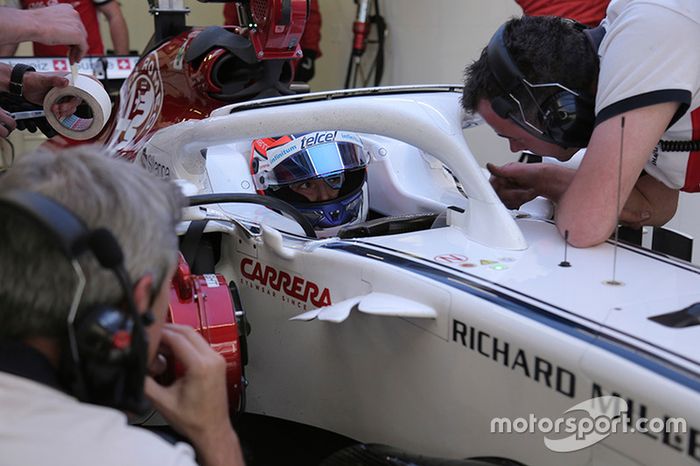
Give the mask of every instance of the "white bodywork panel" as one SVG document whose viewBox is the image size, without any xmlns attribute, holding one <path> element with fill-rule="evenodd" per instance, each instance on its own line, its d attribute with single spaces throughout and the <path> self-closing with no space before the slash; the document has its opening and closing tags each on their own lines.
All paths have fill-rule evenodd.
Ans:
<svg viewBox="0 0 700 466">
<path fill-rule="evenodd" d="M 255 193 L 248 167 L 251 139 L 298 132 L 339 129 L 359 132 L 372 158 L 368 174 L 371 209 L 384 215 L 444 212 L 451 205 L 465 210 L 448 210 L 447 226 L 369 238 L 315 240 L 303 237 L 303 230 L 291 219 L 259 205 L 232 203 L 208 206 L 208 211 L 188 210 L 191 219 L 206 215 L 219 220 L 208 223 L 207 232 L 223 232 L 222 253 L 216 269 L 236 284 L 250 323 L 247 410 L 324 428 L 368 443 L 383 443 L 425 455 L 453 458 L 496 456 L 514 459 L 526 465 L 700 464 L 700 325 L 672 329 L 647 318 L 676 311 L 700 302 L 700 272 L 691 265 L 628 246 L 618 247 L 615 278 L 613 274 L 614 245 L 610 242 L 588 249 L 567 248 L 568 268 L 560 266 L 565 254 L 564 242 L 551 222 L 508 211 L 499 201 L 470 152 L 463 136 L 458 90 L 394 89 L 387 93 L 353 92 L 261 101 L 218 109 L 210 119 L 178 124 L 155 135 L 145 149 L 178 178 L 189 180 L 202 193 Z M 690 430 L 680 435 L 615 434 L 590 447 L 571 453 L 556 453 L 546 448 L 542 434 L 491 434 L 490 422 L 493 417 L 559 417 L 569 408 L 593 396 L 617 394 L 628 400 L 631 417 L 684 417 Z"/>
</svg>

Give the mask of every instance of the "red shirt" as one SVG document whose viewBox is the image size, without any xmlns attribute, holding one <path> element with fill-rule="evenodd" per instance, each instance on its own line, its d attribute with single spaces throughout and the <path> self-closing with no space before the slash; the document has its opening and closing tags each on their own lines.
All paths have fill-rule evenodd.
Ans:
<svg viewBox="0 0 700 466">
<path fill-rule="evenodd" d="M 587 25 L 594 27 L 598 25 L 606 15 L 606 10 L 610 0 L 515 0 L 522 8 L 525 15 L 532 16 L 556 16 L 570 18 Z"/>
<path fill-rule="evenodd" d="M 105 1 L 81 0 L 20 0 L 21 7 L 24 9 L 31 9 L 44 7 L 61 3 L 71 4 L 79 14 L 87 32 L 89 48 L 86 55 L 104 55 L 104 48 L 100 33 L 97 11 L 96 5 L 107 4 L 109 0 Z M 33 42 L 34 56 L 68 56 L 68 47 L 64 45 L 49 45 Z"/>
</svg>

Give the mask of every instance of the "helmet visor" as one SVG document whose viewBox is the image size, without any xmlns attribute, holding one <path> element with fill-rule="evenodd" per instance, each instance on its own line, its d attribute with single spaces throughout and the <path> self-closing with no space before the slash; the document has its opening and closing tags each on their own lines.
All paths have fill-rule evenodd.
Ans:
<svg viewBox="0 0 700 466">
<path fill-rule="evenodd" d="M 270 163 L 270 169 L 267 175 L 267 185 L 272 186 L 283 186 L 315 178 L 331 178 L 335 175 L 366 166 L 368 162 L 368 155 L 363 149 L 361 140 L 355 134 L 338 131 L 310 133 L 281 146 L 268 150 L 268 159 Z"/>
</svg>

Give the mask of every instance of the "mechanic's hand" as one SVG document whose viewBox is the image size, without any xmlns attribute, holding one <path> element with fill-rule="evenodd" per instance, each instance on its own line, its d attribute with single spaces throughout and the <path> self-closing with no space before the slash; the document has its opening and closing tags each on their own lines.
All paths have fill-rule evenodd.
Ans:
<svg viewBox="0 0 700 466">
<path fill-rule="evenodd" d="M 0 138 L 4 138 L 8 137 L 11 132 L 16 128 L 16 122 L 12 117 L 9 112 L 0 107 Z"/>
<path fill-rule="evenodd" d="M 52 88 L 56 87 L 60 88 L 65 87 L 69 84 L 69 80 L 65 77 L 65 73 L 52 73 L 26 72 L 23 78 L 23 87 L 22 96 L 28 101 L 37 105 L 43 105 L 43 101 L 45 96 Z"/>
<path fill-rule="evenodd" d="M 174 324 L 165 324 L 162 333 L 162 344 L 169 348 L 174 356 L 184 367 L 184 375 L 169 386 L 162 386 L 149 377 L 146 383 L 146 394 L 161 412 L 173 425 L 181 433 L 194 439 L 213 426 L 225 426 L 230 424 L 228 415 L 225 373 L 225 360 L 209 346 L 209 345 L 192 327 Z"/>
<path fill-rule="evenodd" d="M 6 93 L 0 93 L 0 106 L 10 113 L 38 110 L 42 110 L 42 107 L 31 103 L 22 97 Z M 22 131 L 26 130 L 33 133 L 38 129 L 45 135 L 50 138 L 56 135 L 56 131 L 52 128 L 45 117 L 37 117 L 33 118 L 16 120 L 16 129 Z"/>
<path fill-rule="evenodd" d="M 651 213 L 647 210 L 638 210 L 630 208 L 625 207 L 621 212 L 619 218 L 619 223 L 625 226 L 635 229 L 640 229 L 644 226 L 648 225 L 651 217 Z"/>
<path fill-rule="evenodd" d="M 50 45 L 58 45 L 62 44 L 69 45 L 69 59 L 71 64 L 80 61 L 88 50 L 87 33 L 79 14 L 70 4 L 63 3 L 46 7 L 38 8 L 30 10 L 37 27 L 35 29 L 39 36 L 34 41 Z"/>
<path fill-rule="evenodd" d="M 516 162 L 512 162 L 500 167 L 487 163 L 486 167 L 491 175 L 489 181 L 503 203 L 510 209 L 518 209 L 521 205 L 534 199 L 538 194 L 534 187 L 534 179 L 540 167 L 535 167 L 542 164 L 529 164 Z"/>
<path fill-rule="evenodd" d="M 170 349 L 173 355 L 184 367 L 184 375 L 168 386 L 159 385 L 151 376 L 147 376 L 145 384 L 145 394 L 173 428 L 188 438 L 193 444 L 204 464 L 208 466 L 221 465 L 242 465 L 243 461 L 237 437 L 230 423 L 226 386 L 225 369 L 225 361 L 192 327 L 174 324 L 164 324 L 160 343 Z"/>
</svg>

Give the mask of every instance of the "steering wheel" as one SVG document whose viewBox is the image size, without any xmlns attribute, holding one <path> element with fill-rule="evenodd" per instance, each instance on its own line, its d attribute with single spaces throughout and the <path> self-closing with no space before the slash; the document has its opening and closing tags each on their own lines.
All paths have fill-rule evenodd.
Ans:
<svg viewBox="0 0 700 466">
<path fill-rule="evenodd" d="M 302 215 L 299 211 L 290 204 L 279 199 L 257 194 L 243 193 L 217 193 L 213 194 L 205 194 L 192 196 L 188 196 L 189 206 L 195 206 L 219 203 L 245 203 L 262 205 L 269 208 L 284 214 L 296 221 L 303 230 L 306 236 L 316 239 L 317 237 L 315 230 L 307 218 Z"/>
</svg>

